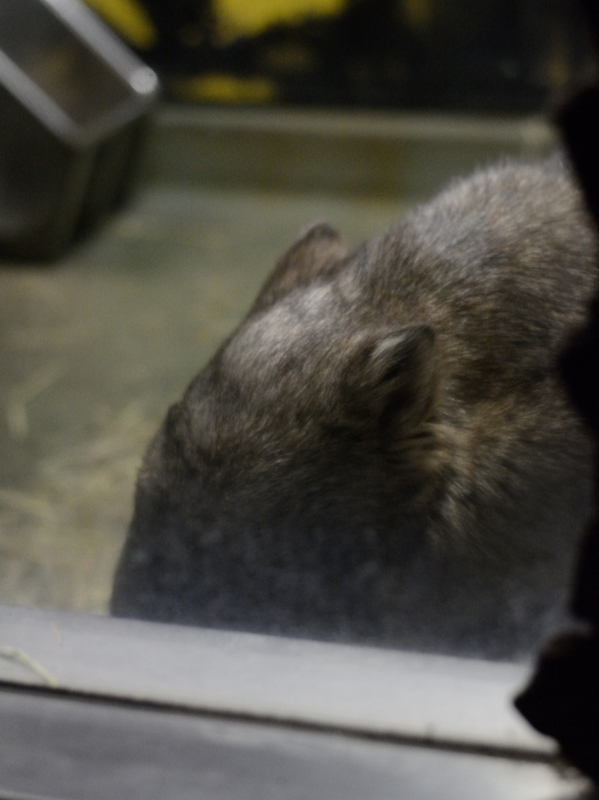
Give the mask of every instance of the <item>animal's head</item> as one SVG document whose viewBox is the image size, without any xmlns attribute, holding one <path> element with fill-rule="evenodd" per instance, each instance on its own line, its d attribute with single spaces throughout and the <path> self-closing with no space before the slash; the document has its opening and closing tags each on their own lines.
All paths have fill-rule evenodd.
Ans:
<svg viewBox="0 0 599 800">
<path fill-rule="evenodd" d="M 433 330 L 424 323 L 391 325 L 369 295 L 369 252 L 365 248 L 351 255 L 336 233 L 326 225 L 316 225 L 303 234 L 279 262 L 244 322 L 191 384 L 181 401 L 172 406 L 147 453 L 138 481 L 135 512 L 115 582 L 112 609 L 116 614 L 273 630 L 300 630 L 310 615 L 317 615 L 326 628 L 328 618 L 343 617 L 351 604 L 361 605 L 368 618 L 392 588 L 378 581 L 381 565 L 400 564 L 416 546 L 422 526 L 422 493 L 434 490 L 428 477 L 435 469 L 434 415 L 437 365 Z"/>
</svg>

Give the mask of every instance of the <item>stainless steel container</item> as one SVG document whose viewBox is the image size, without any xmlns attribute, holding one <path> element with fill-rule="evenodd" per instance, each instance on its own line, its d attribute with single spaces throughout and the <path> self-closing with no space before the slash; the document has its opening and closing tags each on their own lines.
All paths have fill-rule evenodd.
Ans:
<svg viewBox="0 0 599 800">
<path fill-rule="evenodd" d="M 93 225 L 123 194 L 137 147 L 144 116 L 157 95 L 159 82 L 154 72 L 138 59 L 78 0 L 0 0 L 0 256 L 9 257 L 41 258 L 53 256 L 66 247 L 80 228 Z"/>
</svg>

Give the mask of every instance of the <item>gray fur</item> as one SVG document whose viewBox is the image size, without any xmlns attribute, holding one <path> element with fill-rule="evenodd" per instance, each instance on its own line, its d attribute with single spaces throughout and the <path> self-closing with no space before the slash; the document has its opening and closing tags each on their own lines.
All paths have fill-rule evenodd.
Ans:
<svg viewBox="0 0 599 800">
<path fill-rule="evenodd" d="M 573 331 L 583 323 L 595 282 L 597 243 L 579 195 L 559 157 L 541 165 L 502 165 L 454 183 L 446 191 L 352 254 L 331 227 L 320 223 L 302 234 L 276 267 L 243 323 L 191 384 L 149 447 L 138 481 L 135 512 L 115 580 L 112 608 L 114 614 L 205 625 L 511 658 L 528 652 L 561 619 L 577 539 L 591 501 L 591 443 L 556 377 L 556 358 Z"/>
</svg>

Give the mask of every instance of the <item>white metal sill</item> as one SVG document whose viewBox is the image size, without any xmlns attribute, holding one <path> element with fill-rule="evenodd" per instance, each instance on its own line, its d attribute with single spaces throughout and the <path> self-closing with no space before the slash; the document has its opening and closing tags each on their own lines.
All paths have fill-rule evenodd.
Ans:
<svg viewBox="0 0 599 800">
<path fill-rule="evenodd" d="M 181 798 L 335 798 L 465 799 L 568 800 L 581 797 L 588 785 L 571 773 L 561 773 L 554 767 L 554 742 L 535 733 L 512 707 L 512 698 L 525 683 L 531 670 L 526 666 L 142 622 L 13 607 L 0 608 L 0 710 L 0 800 L 18 800 L 34 794 L 52 798 L 156 797 Z M 59 774 L 49 764 L 70 764 Z"/>
<path fill-rule="evenodd" d="M 0 608 L 0 648 L 15 648 L 53 677 L 59 690 L 152 703 L 182 708 L 311 725 L 371 735 L 402 738 L 463 747 L 486 748 L 546 758 L 554 752 L 553 741 L 536 733 L 511 705 L 513 697 L 526 683 L 530 670 L 524 665 L 325 643 L 279 637 L 205 629 L 5 606 Z M 49 685 L 40 672 L 14 658 L 0 658 L 0 681 L 22 685 Z"/>
</svg>

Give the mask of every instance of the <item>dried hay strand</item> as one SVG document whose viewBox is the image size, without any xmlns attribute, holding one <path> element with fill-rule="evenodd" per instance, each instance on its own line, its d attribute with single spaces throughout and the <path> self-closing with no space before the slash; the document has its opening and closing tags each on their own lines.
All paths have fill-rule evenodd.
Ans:
<svg viewBox="0 0 599 800">
<path fill-rule="evenodd" d="M 65 448 L 39 461 L 37 474 L 30 491 L 0 486 L 0 602 L 31 606 L 58 608 L 102 614 L 106 613 L 113 573 L 131 512 L 134 482 L 143 451 L 156 426 L 156 420 L 146 413 L 141 402 L 133 401 L 105 420 L 97 436 L 88 442 Z"/>
</svg>

